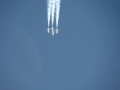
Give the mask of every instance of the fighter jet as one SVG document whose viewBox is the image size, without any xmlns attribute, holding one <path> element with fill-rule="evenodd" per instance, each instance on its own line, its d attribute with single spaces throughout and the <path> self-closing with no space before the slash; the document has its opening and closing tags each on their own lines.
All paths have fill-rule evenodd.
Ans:
<svg viewBox="0 0 120 90">
<path fill-rule="evenodd" d="M 56 29 L 56 33 L 57 35 L 59 30 L 57 29 Z"/>
<path fill-rule="evenodd" d="M 47 30 L 48 34 L 50 31 L 49 27 Z"/>
<path fill-rule="evenodd" d="M 54 31 L 51 32 L 52 34 L 53 37 L 55 32 Z"/>
<path fill-rule="evenodd" d="M 55 32 L 54 31 L 54 27 L 52 27 L 51 30 L 51 31 L 53 37 Z"/>
</svg>

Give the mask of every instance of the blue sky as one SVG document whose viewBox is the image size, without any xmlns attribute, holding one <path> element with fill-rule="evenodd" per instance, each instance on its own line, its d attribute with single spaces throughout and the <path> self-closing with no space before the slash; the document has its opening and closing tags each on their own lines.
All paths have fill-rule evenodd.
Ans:
<svg viewBox="0 0 120 90">
<path fill-rule="evenodd" d="M 119 10 L 120 6 L 120 1 L 116 0 L 61 0 L 61 6 L 59 22 L 59 34 L 54 36 L 54 37 L 47 33 L 46 28 L 47 30 L 47 7 L 46 0 L 0 0 L 0 42 L 1 40 L 0 47 L 0 90 L 120 90 L 120 55 L 120 14 Z"/>
</svg>

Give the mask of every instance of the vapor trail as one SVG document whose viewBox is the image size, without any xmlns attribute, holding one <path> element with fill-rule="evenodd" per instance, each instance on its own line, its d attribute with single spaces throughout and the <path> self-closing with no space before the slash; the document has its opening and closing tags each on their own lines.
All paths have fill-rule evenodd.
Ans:
<svg viewBox="0 0 120 90">
<path fill-rule="evenodd" d="M 47 14 L 48 26 L 49 28 L 51 14 L 51 0 L 47 0 Z"/>
<path fill-rule="evenodd" d="M 52 23 L 52 27 L 54 23 L 54 19 L 55 9 L 55 0 L 51 0 L 51 10 L 52 8 L 51 13 Z"/>
<path fill-rule="evenodd" d="M 55 0 L 56 6 L 55 4 L 56 12 L 56 28 L 58 28 L 59 15 L 60 11 L 60 6 L 61 0 Z"/>
</svg>

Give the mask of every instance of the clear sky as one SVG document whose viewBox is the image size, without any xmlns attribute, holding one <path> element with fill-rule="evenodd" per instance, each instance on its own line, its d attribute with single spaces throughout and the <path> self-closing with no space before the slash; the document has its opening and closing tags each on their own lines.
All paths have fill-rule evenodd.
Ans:
<svg viewBox="0 0 120 90">
<path fill-rule="evenodd" d="M 61 0 L 61 5 L 59 23 L 59 34 L 54 36 L 46 32 L 47 26 L 47 7 L 46 0 L 0 0 L 0 90 L 120 90 L 120 0 Z"/>
</svg>

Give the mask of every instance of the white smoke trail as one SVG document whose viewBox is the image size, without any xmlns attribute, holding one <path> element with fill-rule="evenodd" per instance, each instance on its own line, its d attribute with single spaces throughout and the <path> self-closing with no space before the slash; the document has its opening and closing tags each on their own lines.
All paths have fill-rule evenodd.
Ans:
<svg viewBox="0 0 120 90">
<path fill-rule="evenodd" d="M 55 3 L 56 13 L 56 28 L 58 28 L 59 15 L 60 11 L 60 6 L 61 0 L 57 0 L 55 1 L 56 5 Z"/>
<path fill-rule="evenodd" d="M 53 28 L 54 20 L 55 8 L 55 0 L 51 0 L 51 10 L 52 8 L 51 13 L 52 22 L 52 26 Z"/>
<path fill-rule="evenodd" d="M 60 11 L 60 6 L 61 0 L 47 0 L 47 17 L 48 23 L 48 27 L 49 29 L 50 21 L 51 19 L 52 21 L 52 26 L 53 28 L 54 21 L 54 17 L 56 17 L 56 28 L 58 28 L 59 15 Z"/>
<path fill-rule="evenodd" d="M 51 14 L 51 0 L 47 0 L 47 14 L 48 26 L 49 28 Z"/>
</svg>

